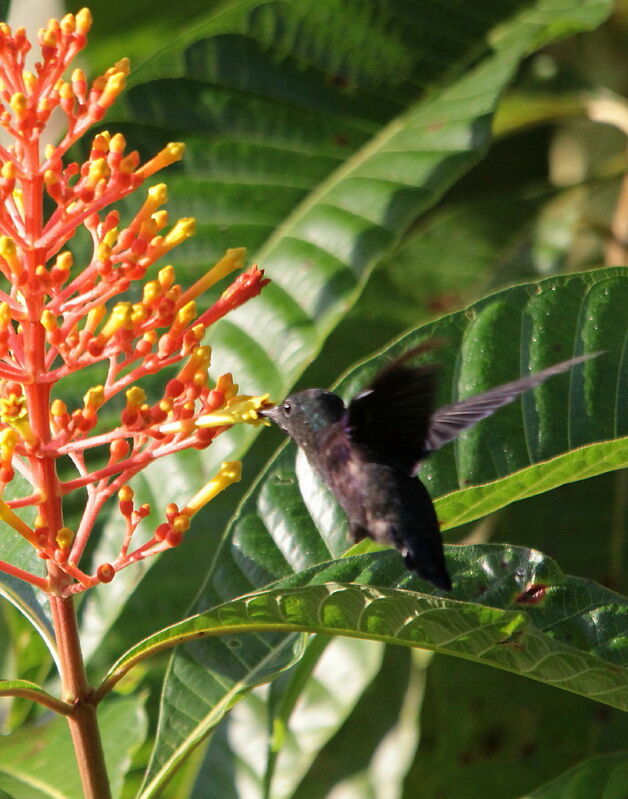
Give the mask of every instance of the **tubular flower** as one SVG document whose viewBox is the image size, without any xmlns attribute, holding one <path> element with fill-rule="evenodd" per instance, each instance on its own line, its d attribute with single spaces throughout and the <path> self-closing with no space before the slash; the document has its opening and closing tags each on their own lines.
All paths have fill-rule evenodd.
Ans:
<svg viewBox="0 0 628 799">
<path fill-rule="evenodd" d="M 23 30 L 0 24 L 0 123 L 12 144 L 0 146 L 0 274 L 5 285 L 0 285 L 0 496 L 17 471 L 32 484 L 27 495 L 0 500 L 0 521 L 38 550 L 46 574 L 32 574 L 1 560 L 0 569 L 60 597 L 112 580 L 121 568 L 181 543 L 193 515 L 220 491 L 240 478 L 240 463 L 224 463 L 218 474 L 181 509 L 171 502 L 162 521 L 143 533 L 143 544 L 134 546 L 136 528 L 145 528 L 152 511 L 147 504 L 137 506 L 130 480 L 155 459 L 189 448 L 204 449 L 229 426 L 240 423 L 263 424 L 257 412 L 269 404 L 267 396 L 240 395 L 230 374 L 210 381 L 211 348 L 203 342 L 209 326 L 259 293 L 268 281 L 255 265 L 244 271 L 245 250 L 232 248 L 187 288 L 179 284 L 173 265 L 156 266 L 156 261 L 195 233 L 195 220 L 188 218 L 170 221 L 166 210 L 167 190 L 163 182 L 143 188 L 145 180 L 184 157 L 184 144 L 170 143 L 144 165 L 121 134 L 101 129 L 84 148 L 84 162 L 69 161 L 68 152 L 106 112 L 123 90 L 131 65 L 123 58 L 90 83 L 80 67 L 69 71 L 70 63 L 85 46 L 92 14 L 85 9 L 48 23 L 38 34 L 41 56 L 31 72 L 24 67 L 30 45 Z M 82 564 L 84 551 L 99 511 L 116 496 L 125 527 L 117 557 L 92 567 Z M 63 380 L 86 368 L 98 370 L 99 380 L 77 401 L 63 387 Z M 74 530 L 63 521 L 63 498 L 77 489 L 87 492 L 84 515 Z M 82 226 L 91 234 L 92 249 L 84 263 L 75 263 L 67 243 Z M 137 213 L 127 221 L 112 206 L 134 191 L 146 192 Z M 57 145 L 41 143 L 52 112 L 65 119 L 66 131 Z M 212 305 L 203 304 L 203 293 L 236 271 L 240 272 Z M 140 382 L 167 369 L 163 391 L 154 396 Z M 57 476 L 57 460 L 68 459 L 76 465 L 77 474 Z M 36 520 L 30 525 L 19 516 L 19 509 L 34 506 Z M 85 459 L 85 451 L 101 449 L 102 457 Z M 125 293 L 135 283 L 132 299 Z"/>
</svg>

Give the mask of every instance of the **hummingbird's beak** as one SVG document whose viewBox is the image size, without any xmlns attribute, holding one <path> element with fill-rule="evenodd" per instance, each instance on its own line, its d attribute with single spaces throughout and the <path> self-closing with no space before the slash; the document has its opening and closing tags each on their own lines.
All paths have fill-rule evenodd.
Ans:
<svg viewBox="0 0 628 799">
<path fill-rule="evenodd" d="M 269 419 L 274 421 L 276 414 L 277 406 L 271 406 L 273 407 L 268 407 L 257 411 L 258 416 Z"/>
</svg>

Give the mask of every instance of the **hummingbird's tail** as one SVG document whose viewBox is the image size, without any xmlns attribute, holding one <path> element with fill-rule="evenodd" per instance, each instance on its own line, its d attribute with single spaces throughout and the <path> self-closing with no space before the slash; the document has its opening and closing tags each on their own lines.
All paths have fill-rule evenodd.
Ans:
<svg viewBox="0 0 628 799">
<path fill-rule="evenodd" d="M 433 560 L 432 561 L 417 558 L 414 553 L 407 550 L 402 555 L 404 563 L 408 569 L 416 573 L 419 577 L 432 583 L 438 588 L 448 591 L 452 589 L 451 579 L 444 564 L 441 564 Z"/>
<path fill-rule="evenodd" d="M 397 480 L 400 499 L 400 513 L 396 524 L 392 526 L 390 533 L 392 542 L 401 554 L 407 568 L 415 573 L 421 578 L 429 581 L 438 588 L 448 591 L 452 588 L 451 579 L 447 570 L 438 520 L 429 493 L 419 479 L 398 473 Z"/>
</svg>

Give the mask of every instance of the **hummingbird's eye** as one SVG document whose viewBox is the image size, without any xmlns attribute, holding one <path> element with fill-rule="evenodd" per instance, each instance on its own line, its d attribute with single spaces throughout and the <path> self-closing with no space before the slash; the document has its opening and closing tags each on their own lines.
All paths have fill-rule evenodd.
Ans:
<svg viewBox="0 0 628 799">
<path fill-rule="evenodd" d="M 292 408 L 291 402 L 287 401 L 283 403 L 282 408 L 285 415 L 290 415 Z"/>
</svg>

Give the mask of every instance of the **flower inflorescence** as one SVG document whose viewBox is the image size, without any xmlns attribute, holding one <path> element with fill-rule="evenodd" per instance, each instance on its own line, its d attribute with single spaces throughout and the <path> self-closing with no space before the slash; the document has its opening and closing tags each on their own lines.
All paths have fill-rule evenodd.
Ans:
<svg viewBox="0 0 628 799">
<path fill-rule="evenodd" d="M 163 182 L 149 188 L 144 202 L 129 223 L 122 226 L 119 211 L 106 209 L 140 187 L 148 177 L 183 157 L 184 145 L 172 142 L 142 166 L 137 151 L 128 152 L 124 136 L 103 131 L 96 134 L 85 162 L 67 161 L 67 151 L 103 115 L 124 87 L 130 64 L 123 59 L 89 84 L 83 71 L 75 68 L 69 81 L 62 78 L 72 60 L 83 47 L 92 21 L 88 9 L 52 21 L 38 33 L 42 56 L 32 72 L 24 68 L 30 45 L 23 30 L 0 24 L 0 123 L 14 143 L 0 147 L 0 269 L 9 286 L 0 290 L 0 492 L 14 479 L 16 468 L 33 486 L 29 495 L 0 502 L 0 517 L 35 548 L 48 566 L 45 578 L 0 561 L 0 569 L 49 592 L 65 596 L 112 579 L 120 568 L 179 544 L 194 514 L 223 488 L 241 478 L 239 463 L 229 463 L 181 509 L 171 502 L 162 521 L 144 544 L 133 546 L 133 534 L 152 509 L 146 505 L 135 506 L 130 479 L 157 458 L 192 447 L 203 449 L 228 427 L 239 422 L 263 424 L 256 411 L 268 404 L 267 396 L 241 396 L 229 373 L 211 384 L 208 374 L 212 349 L 203 342 L 208 327 L 259 292 L 268 281 L 256 266 L 240 273 L 212 306 L 199 314 L 195 303 L 200 294 L 244 265 L 244 249 L 231 249 L 187 290 L 177 283 L 174 267 L 166 264 L 154 274 L 154 263 L 194 233 L 194 219 L 179 219 L 172 224 L 164 207 L 168 193 Z M 102 505 L 117 494 L 126 530 L 116 559 L 87 572 L 79 564 Z M 60 380 L 92 366 L 101 368 L 105 379 L 85 392 L 81 406 L 71 409 L 53 394 Z M 88 498 L 76 532 L 63 525 L 62 498 L 77 489 L 85 489 Z M 79 269 L 66 245 L 81 225 L 91 234 L 90 260 Z M 167 369 L 176 370 L 157 401 L 150 403 L 138 381 Z M 54 109 L 64 113 L 67 131 L 56 145 L 41 140 Z M 103 432 L 99 424 L 103 408 L 111 418 L 112 399 L 125 398 L 116 423 Z M 58 477 L 56 461 L 66 457 L 72 460 L 78 475 L 64 481 Z M 143 281 L 140 301 L 133 302 L 118 298 L 136 281 Z M 31 505 L 36 508 L 35 523 L 28 525 L 14 511 Z M 96 467 L 87 464 L 86 451 L 107 448 Z M 44 215 L 44 198 L 55 210 Z"/>
</svg>

